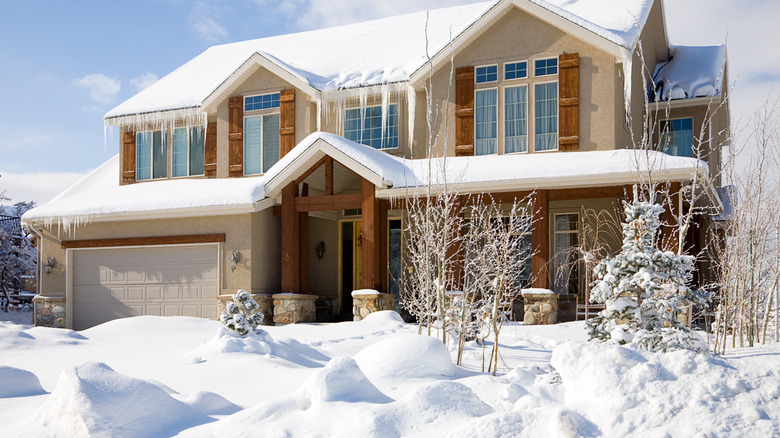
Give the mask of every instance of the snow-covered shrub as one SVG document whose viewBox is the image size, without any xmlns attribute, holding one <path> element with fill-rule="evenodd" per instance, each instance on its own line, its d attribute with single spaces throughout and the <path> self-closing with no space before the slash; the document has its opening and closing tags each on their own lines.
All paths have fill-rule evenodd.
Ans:
<svg viewBox="0 0 780 438">
<path fill-rule="evenodd" d="M 591 302 L 605 303 L 605 309 L 587 323 L 590 338 L 603 341 L 612 340 L 622 344 L 631 343 L 650 351 L 668 351 L 680 349 L 702 350 L 700 338 L 678 320 L 676 315 L 687 305 L 703 305 L 709 302 L 709 294 L 702 291 L 695 291 L 688 287 L 694 265 L 694 257 L 687 255 L 677 255 L 670 251 L 662 251 L 656 247 L 656 237 L 660 224 L 659 218 L 664 209 L 659 205 L 646 202 L 624 203 L 626 217 L 623 227 L 623 243 L 621 252 L 615 256 L 602 259 L 593 271 L 596 277 L 591 294 Z"/>
<path fill-rule="evenodd" d="M 236 332 L 242 336 L 254 331 L 256 327 L 262 323 L 264 317 L 257 302 L 251 296 L 248 292 L 242 289 L 237 292 L 232 298 L 232 302 L 228 303 L 220 316 L 220 321 L 229 329 Z"/>
</svg>

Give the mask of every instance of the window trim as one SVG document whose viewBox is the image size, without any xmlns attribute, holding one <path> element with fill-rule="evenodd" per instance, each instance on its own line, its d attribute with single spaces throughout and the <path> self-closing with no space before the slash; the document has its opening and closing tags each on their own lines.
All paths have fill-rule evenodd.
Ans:
<svg viewBox="0 0 780 438">
<path fill-rule="evenodd" d="M 401 106 L 399 102 L 390 102 L 388 105 L 388 111 L 391 106 L 396 105 L 397 137 L 398 139 L 395 147 L 378 148 L 377 151 L 398 151 L 401 147 L 401 140 L 402 136 L 401 131 Z M 341 124 L 342 136 L 348 139 L 346 135 L 347 111 L 356 109 L 360 111 L 361 109 L 368 110 L 369 108 L 384 107 L 381 103 L 377 105 L 366 105 L 364 109 L 359 106 L 355 106 L 344 108 L 344 122 Z M 363 144 L 359 141 L 349 140 L 362 145 L 374 148 L 372 146 Z M 380 143 L 385 139 L 383 137 L 380 141 Z M 364 113 L 361 117 L 362 119 L 365 115 Z"/>
<path fill-rule="evenodd" d="M 244 176 L 255 176 L 264 175 L 266 172 L 262 170 L 265 166 L 264 157 L 265 147 L 265 138 L 264 117 L 278 114 L 281 120 L 280 111 L 267 111 L 271 109 L 265 109 L 263 110 L 256 110 L 251 112 L 260 111 L 266 111 L 260 114 L 256 114 L 244 115 L 242 120 L 244 128 L 242 138 L 243 156 L 242 171 Z M 260 167 L 261 171 L 257 173 L 246 173 L 247 169 L 246 162 L 247 153 L 246 146 L 247 137 L 246 134 L 246 118 L 260 117 L 261 119 L 260 123 L 261 129 L 260 140 L 261 138 L 260 149 Z M 280 157 L 277 162 L 282 158 Z"/>
<path fill-rule="evenodd" d="M 149 130 L 144 130 L 136 132 L 135 151 L 136 166 L 135 177 L 136 182 L 160 180 L 169 179 L 169 166 L 173 158 L 169 158 L 171 151 L 168 150 L 168 130 L 164 129 L 155 130 L 154 128 Z M 138 143 L 141 135 L 146 133 L 151 133 L 152 137 L 150 155 L 150 178 L 139 179 L 139 168 Z M 165 146 L 166 175 L 161 177 L 154 178 L 154 132 L 160 132 L 161 136 L 161 141 Z"/>
<path fill-rule="evenodd" d="M 554 56 L 550 57 L 542 57 L 534 59 L 534 70 L 533 68 L 534 77 L 541 77 L 558 76 L 560 72 L 560 68 L 558 64 L 558 61 L 559 57 L 557 56 Z M 556 61 L 556 73 L 552 74 L 547 73 L 549 74 L 537 75 L 536 72 L 536 62 L 543 61 L 551 60 L 551 59 Z"/>
<path fill-rule="evenodd" d="M 502 110 L 501 116 L 502 123 L 502 135 L 503 139 L 502 146 L 503 146 L 502 153 L 504 155 L 530 154 L 530 141 L 531 137 L 529 128 L 530 110 L 530 83 L 520 83 L 501 87 L 503 91 L 503 101 L 501 106 Z M 515 152 L 506 152 L 506 141 L 507 137 L 506 130 L 506 90 L 510 88 L 520 88 L 525 86 L 526 90 L 526 100 L 525 104 L 526 110 L 526 147 L 525 151 Z"/>
<path fill-rule="evenodd" d="M 479 65 L 474 66 L 474 83 L 478 85 L 483 84 L 491 84 L 499 82 L 500 75 L 498 69 L 498 63 L 489 64 Z M 480 82 L 478 79 L 477 69 L 482 68 L 493 67 L 494 65 L 496 68 L 496 80 Z"/>
<path fill-rule="evenodd" d="M 170 179 L 176 179 L 205 176 L 205 145 L 206 127 L 192 126 L 181 126 L 173 129 L 171 136 L 171 151 L 170 155 L 171 175 Z M 191 148 L 192 130 L 196 129 L 201 128 L 204 130 L 204 172 L 197 174 L 191 174 Z M 186 175 L 179 176 L 175 176 L 174 160 L 175 152 L 174 137 L 176 129 L 185 129 L 187 132 L 187 143 L 186 152 L 187 150 L 186 162 L 187 166 Z"/>
<path fill-rule="evenodd" d="M 536 139 L 537 135 L 536 128 L 536 101 L 537 103 L 536 94 L 536 86 L 554 83 L 554 84 L 558 85 L 559 81 L 560 80 L 556 79 L 552 81 L 547 81 L 533 82 L 534 88 L 533 94 L 534 108 L 533 121 L 534 119 L 534 127 L 533 131 L 534 135 L 534 153 L 547 153 L 560 151 L 560 115 L 558 110 L 556 113 L 556 142 L 555 140 L 556 147 L 552 149 L 542 150 L 536 150 Z M 557 106 L 560 107 L 560 96 L 556 95 Z"/>
<path fill-rule="evenodd" d="M 500 90 L 502 87 L 496 84 L 496 86 L 481 88 L 475 88 L 474 93 L 474 156 L 493 156 L 500 155 L 499 152 L 500 141 L 499 140 L 502 136 L 498 134 L 503 134 L 502 129 L 500 116 L 502 115 L 500 108 L 502 107 L 502 102 Z M 477 136 L 477 93 L 490 90 L 496 90 L 496 135 L 495 139 L 496 143 L 495 147 L 496 151 L 490 154 L 482 154 L 478 155 L 476 150 Z"/>
<path fill-rule="evenodd" d="M 503 75 L 502 81 L 509 81 L 526 80 L 530 78 L 530 74 L 528 66 L 528 59 L 518 59 L 520 60 L 508 61 L 502 63 Z M 526 74 L 524 77 L 520 77 L 508 79 L 506 77 L 506 68 L 507 64 L 515 64 L 525 62 L 526 64 Z"/>
</svg>

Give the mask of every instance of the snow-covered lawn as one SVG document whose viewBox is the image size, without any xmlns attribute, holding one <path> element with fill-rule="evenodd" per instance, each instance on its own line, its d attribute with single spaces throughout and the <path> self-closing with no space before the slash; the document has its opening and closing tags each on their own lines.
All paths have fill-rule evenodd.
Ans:
<svg viewBox="0 0 780 438">
<path fill-rule="evenodd" d="M 502 358 L 507 370 L 498 378 L 481 372 L 481 346 L 471 343 L 461 368 L 452 364 L 450 352 L 436 339 L 416 335 L 416 326 L 404 324 L 393 312 L 380 312 L 359 323 L 305 324 L 265 328 L 263 334 L 242 339 L 226 334 L 218 322 L 192 318 L 138 317 L 118 320 L 79 332 L 0 321 L 0 436 L 287 436 L 551 436 L 778 436 L 780 432 L 780 346 L 771 346 L 739 350 L 722 358 L 686 352 L 651 354 L 628 348 L 586 342 L 583 323 L 531 327 L 513 323 L 502 330 Z"/>
</svg>

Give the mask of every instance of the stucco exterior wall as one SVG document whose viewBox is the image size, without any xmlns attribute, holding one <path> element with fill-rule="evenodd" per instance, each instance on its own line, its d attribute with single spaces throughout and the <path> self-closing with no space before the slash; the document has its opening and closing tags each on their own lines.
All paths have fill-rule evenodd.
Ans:
<svg viewBox="0 0 780 438">
<path fill-rule="evenodd" d="M 251 293 L 279 293 L 281 289 L 280 279 L 281 275 L 281 224 L 279 216 L 273 216 L 273 209 L 269 208 L 251 215 L 251 252 L 248 262 L 248 268 L 251 272 Z"/>
</svg>

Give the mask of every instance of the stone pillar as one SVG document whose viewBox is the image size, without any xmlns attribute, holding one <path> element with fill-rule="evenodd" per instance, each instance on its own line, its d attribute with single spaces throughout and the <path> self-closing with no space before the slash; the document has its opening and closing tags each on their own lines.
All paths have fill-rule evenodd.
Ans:
<svg viewBox="0 0 780 438">
<path fill-rule="evenodd" d="M 36 295 L 33 299 L 33 324 L 36 326 L 59 328 L 65 328 L 66 324 L 66 302 L 65 297 L 49 297 L 40 295 Z"/>
<path fill-rule="evenodd" d="M 273 303 L 273 322 L 276 324 L 289 324 L 301 322 L 314 322 L 316 319 L 316 309 L 315 302 L 318 296 L 313 294 L 304 294 L 282 293 L 272 295 Z"/>
<path fill-rule="evenodd" d="M 352 292 L 353 302 L 353 317 L 354 321 L 360 321 L 371 313 L 384 310 L 395 310 L 395 296 L 392 294 L 381 293 L 372 289 L 357 290 Z"/>
<path fill-rule="evenodd" d="M 273 301 L 272 294 L 251 294 L 251 296 L 258 304 L 263 315 L 263 320 L 262 325 L 273 326 Z M 232 302 L 232 295 L 219 295 L 218 297 L 217 320 L 229 301 Z"/>
<path fill-rule="evenodd" d="M 537 325 L 556 324 L 558 320 L 557 316 L 558 308 L 558 295 L 548 289 L 530 288 L 532 289 L 524 289 L 521 291 L 524 301 L 524 323 L 527 325 Z"/>
</svg>

